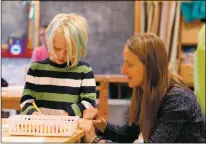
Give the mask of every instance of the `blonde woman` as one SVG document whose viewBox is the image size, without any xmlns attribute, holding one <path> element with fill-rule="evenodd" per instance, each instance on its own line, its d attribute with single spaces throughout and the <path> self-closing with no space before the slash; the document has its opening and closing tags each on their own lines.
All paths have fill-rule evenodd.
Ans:
<svg viewBox="0 0 206 144">
<path fill-rule="evenodd" d="M 85 130 L 85 138 L 87 142 L 107 142 L 130 143 L 135 141 L 141 132 L 145 142 L 160 143 L 175 143 L 179 142 L 184 143 L 188 143 L 205 142 L 204 118 L 200 108 L 200 106 L 193 92 L 185 86 L 179 78 L 169 73 L 168 68 L 168 58 L 164 43 L 162 41 L 159 37 L 151 33 L 146 33 L 142 34 L 139 34 L 130 38 L 126 44 L 123 53 L 124 62 L 121 69 L 121 73 L 127 75 L 129 87 L 133 88 L 133 97 L 132 95 L 130 110 L 128 122 L 121 126 L 109 123 L 99 116 L 97 109 L 92 108 L 85 111 L 83 117 L 86 118 L 79 121 L 79 127 Z M 94 131 L 94 126 L 103 133 L 103 138 L 96 136 Z M 92 119 L 95 118 L 94 120 L 84 120 L 87 119 Z"/>
<path fill-rule="evenodd" d="M 25 86 L 21 100 L 21 109 L 24 114 L 31 115 L 47 114 L 48 115 L 57 115 L 82 116 L 82 112 L 87 108 L 95 106 L 96 92 L 96 84 L 93 73 L 92 69 L 88 63 L 80 61 L 81 57 L 86 55 L 87 51 L 88 36 L 87 31 L 87 22 L 85 18 L 79 15 L 74 13 L 70 14 L 66 14 L 62 13 L 55 16 L 48 26 L 46 33 L 46 40 L 48 48 L 50 55 L 50 57 L 44 60 L 32 63 L 27 73 Z M 37 112 L 32 103 L 33 101 L 39 108 L 41 112 Z"/>
</svg>

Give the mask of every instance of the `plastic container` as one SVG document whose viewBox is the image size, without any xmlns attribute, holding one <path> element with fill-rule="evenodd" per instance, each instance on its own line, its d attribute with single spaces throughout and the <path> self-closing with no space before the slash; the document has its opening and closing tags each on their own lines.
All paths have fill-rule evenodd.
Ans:
<svg viewBox="0 0 206 144">
<path fill-rule="evenodd" d="M 11 116 L 8 120 L 8 131 L 10 135 L 22 135 L 41 136 L 71 136 L 76 132 L 77 128 L 77 120 L 80 118 L 77 116 L 61 116 L 41 115 L 14 115 L 16 116 Z"/>
</svg>

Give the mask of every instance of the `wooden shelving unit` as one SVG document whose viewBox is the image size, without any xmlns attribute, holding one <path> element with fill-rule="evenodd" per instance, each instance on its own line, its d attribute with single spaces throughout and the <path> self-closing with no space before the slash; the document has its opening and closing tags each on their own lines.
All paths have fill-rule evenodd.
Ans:
<svg viewBox="0 0 206 144">
<path fill-rule="evenodd" d="M 141 15 L 141 1 L 135 1 L 134 4 L 135 2 L 134 13 L 134 31 L 135 33 L 139 33 L 140 31 L 141 17 L 140 19 Z"/>
<path fill-rule="evenodd" d="M 185 83 L 188 87 L 194 87 L 194 71 L 193 64 L 183 64 L 182 61 L 182 55 L 183 47 L 186 46 L 192 46 L 197 47 L 198 38 L 198 34 L 200 30 L 204 23 L 199 20 L 194 21 L 189 23 L 189 24 L 186 23 L 183 16 L 181 16 L 180 23 L 180 30 L 179 45 L 178 49 L 179 55 L 178 53 L 179 69 L 179 73 L 183 79 Z"/>
</svg>

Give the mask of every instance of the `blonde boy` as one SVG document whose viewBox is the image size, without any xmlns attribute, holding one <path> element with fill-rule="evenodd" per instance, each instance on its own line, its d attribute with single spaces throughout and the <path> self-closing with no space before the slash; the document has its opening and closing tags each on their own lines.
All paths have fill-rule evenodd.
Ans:
<svg viewBox="0 0 206 144">
<path fill-rule="evenodd" d="M 82 116 L 83 112 L 86 108 L 93 107 L 95 106 L 96 92 L 96 84 L 93 73 L 92 69 L 89 64 L 88 64 L 79 60 L 81 57 L 86 55 L 87 51 L 88 36 L 87 31 L 87 22 L 85 18 L 79 15 L 74 13 L 70 14 L 61 13 L 61 14 L 56 15 L 50 23 L 46 31 L 46 40 L 48 48 L 50 55 L 50 57 L 42 61 L 32 63 L 28 71 L 24 90 L 23 95 L 21 99 L 20 105 L 23 113 L 29 115 L 37 115 L 42 113 L 37 112 L 31 102 L 34 102 L 43 114 L 53 115 L 57 115 Z"/>
</svg>

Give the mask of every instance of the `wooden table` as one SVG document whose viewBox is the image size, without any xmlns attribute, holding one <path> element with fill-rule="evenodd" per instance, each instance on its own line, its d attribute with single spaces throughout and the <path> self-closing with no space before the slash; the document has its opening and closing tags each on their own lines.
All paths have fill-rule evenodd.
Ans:
<svg viewBox="0 0 206 144">
<path fill-rule="evenodd" d="M 2 94 L 1 93 L 2 103 L 2 109 L 11 109 L 20 110 L 20 100 L 23 90 L 24 86 L 11 86 L 7 87 L 3 87 L 1 88 Z"/>
<path fill-rule="evenodd" d="M 2 142 L 61 142 L 65 143 L 68 142 L 80 142 L 80 140 L 83 136 L 84 138 L 84 131 L 82 130 L 77 130 L 77 132 L 71 137 L 47 137 L 31 136 L 19 136 L 9 135 L 8 130 L 7 119 L 2 119 Z"/>
<path fill-rule="evenodd" d="M 1 100 L 2 98 L 2 109 L 10 109 L 21 110 L 20 107 L 20 96 L 19 95 L 15 96 L 12 96 L 2 95 Z"/>
<path fill-rule="evenodd" d="M 106 78 L 108 79 L 108 82 L 115 83 L 127 83 L 128 82 L 128 78 L 124 75 L 116 74 L 104 74 L 106 75 L 102 74 L 99 74 L 95 75 L 96 82 L 97 81 L 101 79 Z"/>
</svg>

